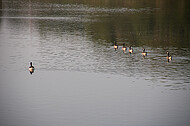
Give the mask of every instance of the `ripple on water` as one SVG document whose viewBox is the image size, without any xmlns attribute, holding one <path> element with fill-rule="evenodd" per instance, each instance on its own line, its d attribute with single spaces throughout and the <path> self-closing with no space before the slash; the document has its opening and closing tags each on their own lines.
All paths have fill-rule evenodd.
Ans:
<svg viewBox="0 0 190 126">
<path fill-rule="evenodd" d="M 175 48 L 170 48 L 168 49 L 174 59 L 170 62 L 167 62 L 166 57 L 166 49 L 160 48 L 146 47 L 148 54 L 144 59 L 142 56 L 142 47 L 138 47 L 134 46 L 134 53 L 130 55 L 129 52 L 123 53 L 120 46 L 116 52 L 110 42 L 100 39 L 93 39 L 95 32 L 91 29 L 85 29 L 85 25 L 87 27 L 92 24 L 86 24 L 86 22 L 90 22 L 91 17 L 95 14 L 99 16 L 104 16 L 104 14 L 131 13 L 129 14 L 138 13 L 145 13 L 153 10 L 149 8 L 132 9 L 126 8 L 108 8 L 92 7 L 92 6 L 65 4 L 67 5 L 55 4 L 51 5 L 47 3 L 40 5 L 37 3 L 32 10 L 33 14 L 29 15 L 27 10 L 28 6 L 23 9 L 15 8 L 4 10 L 8 13 L 24 10 L 24 12 L 14 16 L 12 13 L 8 16 L 0 17 L 2 19 L 8 21 L 6 26 L 11 31 L 16 35 L 11 34 L 7 37 L 8 41 L 7 45 L 13 53 L 13 57 L 9 57 L 10 63 L 9 65 L 17 64 L 19 68 L 22 67 L 32 59 L 34 59 L 34 63 L 38 64 L 38 69 L 49 70 L 81 71 L 113 74 L 120 75 L 137 79 L 137 78 L 141 78 L 155 82 L 160 82 L 169 85 L 179 85 L 175 88 L 181 88 L 183 84 L 188 85 L 190 78 L 190 50 L 185 48 L 181 49 Z M 25 28 L 24 32 L 17 32 L 18 29 Z M 127 38 L 119 38 L 125 40 Z M 23 60 L 21 64 L 19 60 Z M 1 63 L 0 67 L 4 67 Z M 16 21 L 11 24 L 11 21 Z M 30 29 L 32 26 L 34 30 Z M 49 27 L 50 24 L 53 27 Z"/>
</svg>

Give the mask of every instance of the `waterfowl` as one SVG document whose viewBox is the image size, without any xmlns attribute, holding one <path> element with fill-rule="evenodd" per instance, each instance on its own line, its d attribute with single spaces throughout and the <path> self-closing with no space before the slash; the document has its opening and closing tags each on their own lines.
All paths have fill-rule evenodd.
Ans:
<svg viewBox="0 0 190 126">
<path fill-rule="evenodd" d="M 31 75 L 33 73 L 35 68 L 34 67 L 33 65 L 32 67 L 32 62 L 30 62 L 30 64 L 29 71 Z"/>
<path fill-rule="evenodd" d="M 129 48 L 129 52 L 130 54 L 133 53 L 133 50 L 131 46 Z"/>
<path fill-rule="evenodd" d="M 118 48 L 118 46 L 116 42 L 115 41 L 114 46 L 115 52 Z"/>
<path fill-rule="evenodd" d="M 147 56 L 147 52 L 145 52 L 145 48 L 144 47 L 142 54 L 144 57 Z"/>
<path fill-rule="evenodd" d="M 171 61 L 172 60 L 172 56 L 168 53 L 170 52 L 167 52 L 167 57 L 166 57 L 168 61 Z"/>
<path fill-rule="evenodd" d="M 127 48 L 126 48 L 124 43 L 122 49 L 124 54 L 124 52 L 125 52 Z"/>
</svg>

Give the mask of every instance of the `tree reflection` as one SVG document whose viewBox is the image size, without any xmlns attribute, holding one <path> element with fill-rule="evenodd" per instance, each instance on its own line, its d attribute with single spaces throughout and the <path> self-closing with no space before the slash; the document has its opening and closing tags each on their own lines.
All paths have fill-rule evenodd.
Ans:
<svg viewBox="0 0 190 126">
<path fill-rule="evenodd" d="M 154 47 L 190 47 L 190 42 L 189 44 L 190 36 L 190 11 L 189 6 L 190 2 L 187 0 L 179 0 L 174 2 L 171 0 L 132 0 L 134 1 L 128 0 L 101 0 L 96 1 L 92 0 L 67 0 L 63 1 L 57 0 L 32 0 L 33 5 L 30 5 L 30 16 L 37 17 L 61 17 L 70 18 L 69 20 L 63 19 L 48 19 L 38 20 L 35 22 L 40 28 L 40 34 L 45 34 L 44 31 L 60 32 L 58 34 L 65 32 L 75 34 L 76 31 L 85 33 L 86 35 L 91 36 L 94 41 L 103 40 L 109 43 L 113 43 L 115 41 L 121 42 L 125 42 L 130 45 L 135 46 L 142 46 L 142 45 Z M 37 6 L 36 3 L 41 4 L 41 6 Z M 58 5 L 66 5 L 68 6 L 57 6 Z M 18 5 L 24 8 L 26 6 Z M 22 13 L 24 12 L 18 11 L 17 13 Z M 13 15 L 12 13 L 9 15 Z"/>
</svg>

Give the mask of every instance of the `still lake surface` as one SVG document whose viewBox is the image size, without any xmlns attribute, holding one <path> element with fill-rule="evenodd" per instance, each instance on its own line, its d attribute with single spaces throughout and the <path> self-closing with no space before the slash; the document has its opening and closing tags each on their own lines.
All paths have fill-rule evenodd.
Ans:
<svg viewBox="0 0 190 126">
<path fill-rule="evenodd" d="M 1 4 L 0 15 L 0 125 L 5 126 L 70 126 L 180 126 L 190 126 L 190 19 L 189 0 L 183 0 L 174 2 L 170 0 L 153 1 L 145 0 L 124 1 L 120 0 L 104 0 L 100 1 L 88 0 L 72 0 L 68 1 L 52 0 L 3 0 Z M 32 61 L 36 71 L 31 75 L 28 70 L 29 64 Z M 174 59 L 168 63 L 166 59 L 166 53 L 168 50 Z M 144 47 L 149 54 L 144 58 L 141 54 Z M 121 49 L 124 42 L 127 47 L 127 52 L 123 53 Z M 135 52 L 129 55 L 128 49 L 131 44 Z M 115 40 L 119 46 L 116 52 L 113 47 Z"/>
</svg>

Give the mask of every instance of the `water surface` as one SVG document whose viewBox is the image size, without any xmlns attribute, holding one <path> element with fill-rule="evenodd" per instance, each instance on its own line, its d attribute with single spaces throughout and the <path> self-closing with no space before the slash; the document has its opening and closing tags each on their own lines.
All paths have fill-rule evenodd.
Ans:
<svg viewBox="0 0 190 126">
<path fill-rule="evenodd" d="M 160 126 L 189 125 L 189 113 L 190 67 L 190 19 L 189 2 L 185 0 L 173 2 L 170 0 L 156 1 L 119 1 L 113 0 L 100 2 L 91 0 L 77 1 L 73 0 L 69 1 L 59 1 L 45 0 L 41 1 L 21 0 L 16 1 L 8 0 L 4 0 L 0 12 L 0 80 L 1 84 L 0 91 L 0 122 L 4 125 L 16 125 L 20 126 L 47 125 L 98 125 L 107 126 L 114 125 L 148 126 L 156 125 Z M 123 43 L 126 43 L 127 49 L 130 45 L 134 48 L 134 53 L 130 54 L 121 50 Z M 36 69 L 31 76 L 28 71 L 29 63 L 32 61 Z M 173 56 L 173 60 L 168 63 L 166 59 L 167 50 Z M 149 54 L 144 58 L 141 53 L 144 47 Z M 114 41 L 118 42 L 119 48 L 116 52 L 113 47 Z"/>
</svg>

